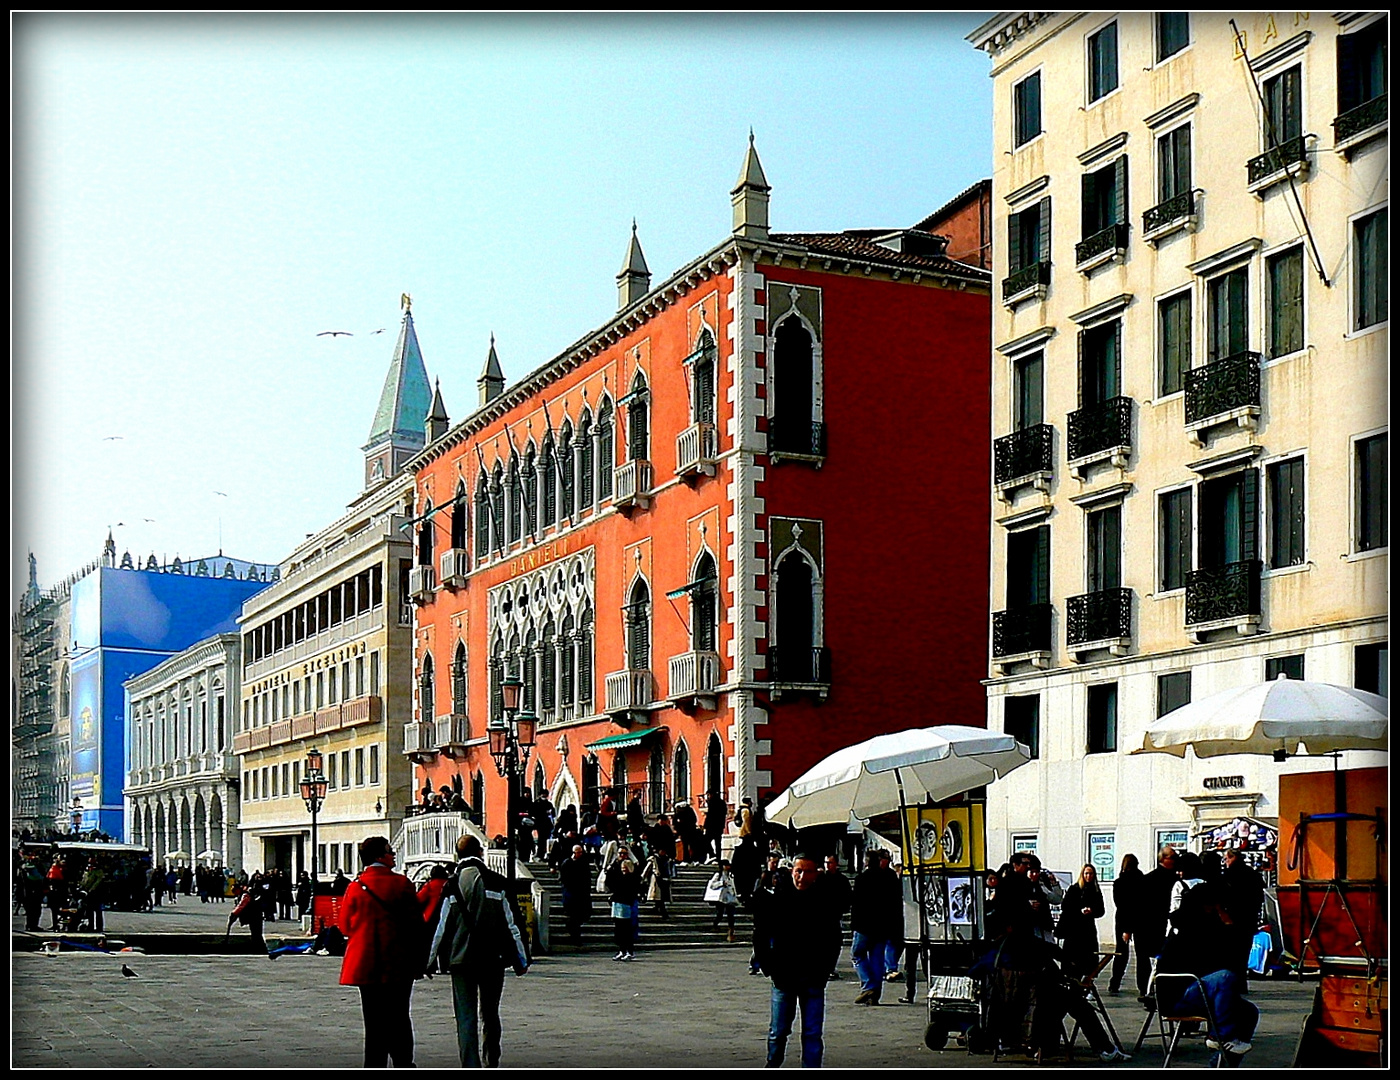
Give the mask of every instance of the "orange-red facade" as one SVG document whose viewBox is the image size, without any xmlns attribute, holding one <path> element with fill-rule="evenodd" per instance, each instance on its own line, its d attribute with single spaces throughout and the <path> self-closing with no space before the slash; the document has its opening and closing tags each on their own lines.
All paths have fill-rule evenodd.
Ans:
<svg viewBox="0 0 1400 1080">
<path fill-rule="evenodd" d="M 578 345 L 484 405 L 416 458 L 418 553 L 409 590 L 415 601 L 416 710 L 404 746 L 418 764 L 418 787 L 459 786 L 491 834 L 505 832 L 505 789 L 485 744 L 487 722 L 500 712 L 498 681 L 508 673 L 525 679 L 525 705 L 542 720 L 525 779 L 559 805 L 595 803 L 601 788 L 638 795 L 652 813 L 715 788 L 729 801 L 776 792 L 830 751 L 882 732 L 937 723 L 983 724 L 986 643 L 989 455 L 989 299 L 986 273 L 945 259 L 934 237 L 901 235 L 879 243 L 863 234 L 793 234 L 727 242 L 693 262 Z"/>
</svg>

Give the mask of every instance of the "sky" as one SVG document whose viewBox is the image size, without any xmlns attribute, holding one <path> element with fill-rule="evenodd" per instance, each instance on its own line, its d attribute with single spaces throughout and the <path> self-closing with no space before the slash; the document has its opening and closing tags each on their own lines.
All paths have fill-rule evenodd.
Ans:
<svg viewBox="0 0 1400 1080">
<path fill-rule="evenodd" d="M 138 560 L 225 554 L 260 562 L 283 561 L 305 537 L 338 518 L 363 484 L 362 454 L 408 292 L 429 378 L 438 379 L 453 424 L 468 415 L 492 333 L 508 383 L 548 361 L 615 313 L 616 285 L 633 219 L 655 283 L 729 235 L 730 199 L 751 128 L 770 185 L 774 232 L 909 226 L 991 171 L 991 84 L 986 57 L 964 40 L 984 15 L 724 16 L 12 16 L 13 168 L 11 599 L 27 580 L 27 552 L 35 553 L 42 588 L 97 557 L 108 531 Z"/>
</svg>

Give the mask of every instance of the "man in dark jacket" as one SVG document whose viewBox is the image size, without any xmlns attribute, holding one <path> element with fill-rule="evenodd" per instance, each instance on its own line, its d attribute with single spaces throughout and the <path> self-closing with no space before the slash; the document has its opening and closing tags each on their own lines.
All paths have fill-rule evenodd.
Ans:
<svg viewBox="0 0 1400 1080">
<path fill-rule="evenodd" d="M 871 850 L 867 855 L 867 867 L 855 879 L 851 897 L 852 959 L 860 978 L 861 990 L 855 1001 L 862 1005 L 873 1005 L 879 1002 L 885 974 L 884 962 L 887 943 L 903 934 L 903 898 L 900 880 L 893 870 L 881 866 L 881 852 Z"/>
<path fill-rule="evenodd" d="M 818 859 L 802 854 L 794 861 L 791 889 L 781 888 L 767 901 L 770 915 L 762 920 L 764 931 L 755 942 L 762 971 L 772 980 L 771 1019 L 767 1045 L 767 1067 L 778 1067 L 784 1062 L 786 1045 L 799 1006 L 802 1014 L 802 1067 L 818 1067 L 822 1064 L 825 984 L 840 951 L 840 910 L 834 890 L 821 887 Z"/>
<path fill-rule="evenodd" d="M 1145 1003 L 1152 959 L 1160 954 L 1166 934 L 1168 912 L 1170 907 L 1172 889 L 1177 880 L 1176 866 L 1177 852 L 1168 845 L 1159 854 L 1157 867 L 1143 877 L 1140 896 L 1139 917 L 1134 929 L 1139 999 Z"/>
<path fill-rule="evenodd" d="M 1243 979 L 1247 979 L 1249 955 L 1255 933 L 1258 929 L 1265 888 L 1263 878 L 1246 860 L 1238 848 L 1230 848 L 1225 852 L 1222 880 L 1225 893 L 1225 906 L 1232 924 L 1229 961 L 1227 966 Z"/>
<path fill-rule="evenodd" d="M 581 926 L 592 917 L 592 894 L 594 882 L 594 872 L 582 845 L 575 842 L 568 857 L 558 867 L 562 899 L 570 941 L 576 945 L 581 943 Z"/>
<path fill-rule="evenodd" d="M 500 1063 L 502 1026 L 499 1011 L 506 967 L 512 967 L 517 975 L 523 975 L 529 965 L 508 895 L 508 880 L 485 866 L 480 841 L 469 833 L 457 842 L 458 863 L 444 893 L 442 911 L 432 951 L 451 974 L 460 1063 L 464 1067 L 481 1068 L 483 1055 L 487 1067 L 496 1067 Z M 484 1049 L 484 1056 L 478 1049 L 478 997 Z"/>
</svg>

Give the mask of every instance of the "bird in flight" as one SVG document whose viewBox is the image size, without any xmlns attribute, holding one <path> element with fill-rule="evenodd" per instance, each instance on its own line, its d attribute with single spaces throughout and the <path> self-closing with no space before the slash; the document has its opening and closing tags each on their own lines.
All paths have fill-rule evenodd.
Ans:
<svg viewBox="0 0 1400 1080">
<path fill-rule="evenodd" d="M 124 436 L 113 436 L 109 437 L 105 437 L 100 441 L 111 441 L 124 440 Z"/>
<path fill-rule="evenodd" d="M 381 328 L 371 332 L 370 336 L 371 336 L 385 332 L 384 328 Z"/>
<path fill-rule="evenodd" d="M 156 519 L 144 518 L 143 519 L 144 522 L 154 523 Z"/>
<path fill-rule="evenodd" d="M 221 491 L 214 490 L 213 493 L 216 495 L 224 497 L 228 497 L 228 495 Z"/>
<path fill-rule="evenodd" d="M 316 336 L 353 336 L 353 332 L 339 331 L 319 332 Z"/>
</svg>

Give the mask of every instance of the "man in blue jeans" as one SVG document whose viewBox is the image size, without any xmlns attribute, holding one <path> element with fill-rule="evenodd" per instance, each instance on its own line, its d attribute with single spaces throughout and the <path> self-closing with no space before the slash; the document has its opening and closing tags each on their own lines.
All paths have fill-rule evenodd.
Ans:
<svg viewBox="0 0 1400 1080">
<path fill-rule="evenodd" d="M 823 1054 L 824 999 L 826 983 L 839 954 L 841 906 L 835 891 L 822 885 L 819 860 L 804 853 L 793 863 L 791 887 L 781 886 L 764 905 L 754 938 L 761 970 L 772 980 L 770 1029 L 767 1044 L 767 1067 L 778 1067 L 784 1062 L 786 1045 L 799 1007 L 802 1015 L 802 1067 L 821 1067 Z"/>
<path fill-rule="evenodd" d="M 903 935 L 903 898 L 900 880 L 880 851 L 869 851 L 866 858 L 867 867 L 856 879 L 852 891 L 851 924 L 853 933 L 852 960 L 860 979 L 862 989 L 855 1000 L 860 1005 L 878 1005 L 885 974 L 885 955 L 887 944 Z"/>
</svg>

